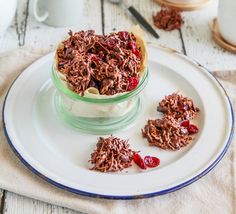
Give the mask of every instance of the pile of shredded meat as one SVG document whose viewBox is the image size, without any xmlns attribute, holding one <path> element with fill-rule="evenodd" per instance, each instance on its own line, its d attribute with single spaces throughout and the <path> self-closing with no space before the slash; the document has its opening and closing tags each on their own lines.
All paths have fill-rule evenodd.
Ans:
<svg viewBox="0 0 236 214">
<path fill-rule="evenodd" d="M 113 136 L 109 136 L 111 137 L 105 138 L 100 137 L 98 141 L 96 150 L 91 154 L 91 158 L 89 161 L 93 166 L 90 170 L 95 170 L 103 172 L 111 172 L 120 171 L 131 166 L 132 166 L 132 164 L 133 156 L 135 152 L 131 150 L 127 140 L 123 140 L 119 138 Z"/>
<path fill-rule="evenodd" d="M 177 119 L 182 120 L 188 120 L 193 119 L 196 115 L 198 111 L 199 113 L 199 108 L 195 107 L 195 106 L 192 100 L 190 99 L 189 98 L 177 93 L 174 93 L 167 96 L 160 102 L 158 108 L 157 106 L 157 111 L 163 112 L 165 115 L 169 115 Z"/>
<path fill-rule="evenodd" d="M 165 150 L 169 149 L 172 150 L 178 150 L 182 147 L 186 146 L 192 139 L 191 135 L 198 133 L 198 127 L 195 125 L 190 123 L 190 119 L 194 119 L 200 109 L 195 106 L 192 100 L 182 95 L 177 93 L 172 94 L 167 96 L 159 103 L 157 110 L 164 113 L 164 117 L 160 119 L 150 120 L 149 119 L 142 132 L 143 137 L 147 139 L 150 146 L 156 146 Z"/>
<path fill-rule="evenodd" d="M 182 25 L 184 22 L 181 14 L 180 11 L 174 10 L 176 9 L 167 8 L 163 8 L 153 16 L 153 20 L 154 24 L 157 28 L 162 29 L 166 31 L 171 31 L 176 29 L 180 29 Z"/>
<path fill-rule="evenodd" d="M 145 139 L 146 137 L 148 141 L 150 146 L 156 146 L 165 150 L 169 149 L 172 150 L 178 150 L 182 147 L 188 144 L 192 137 L 188 135 L 188 131 L 186 127 L 182 127 L 179 122 L 175 120 L 172 116 L 167 115 L 160 119 L 152 120 L 148 120 L 148 123 L 147 123 L 142 131 L 142 134 Z"/>
<path fill-rule="evenodd" d="M 57 51 L 58 64 L 57 66 L 59 71 L 65 75 L 69 86 L 73 91 L 83 96 L 86 89 L 90 87 L 96 87 L 102 95 L 113 95 L 117 93 L 127 92 L 134 89 L 137 85 L 132 82 L 139 80 L 139 74 L 142 56 L 140 48 L 136 44 L 136 37 L 131 33 L 124 31 L 107 35 L 96 35 L 92 29 L 87 31 L 82 31 L 74 33 L 71 30 L 67 39 L 62 42 L 63 46 L 59 47 Z"/>
</svg>

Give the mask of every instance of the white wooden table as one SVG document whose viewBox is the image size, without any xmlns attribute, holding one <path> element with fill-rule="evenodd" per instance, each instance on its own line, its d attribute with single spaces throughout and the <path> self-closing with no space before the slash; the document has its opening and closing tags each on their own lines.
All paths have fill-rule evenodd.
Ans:
<svg viewBox="0 0 236 214">
<path fill-rule="evenodd" d="M 195 59 L 201 64 L 210 70 L 223 70 L 236 69 L 236 55 L 230 53 L 217 46 L 211 38 L 210 24 L 212 20 L 216 15 L 217 11 L 217 0 L 215 0 L 211 5 L 206 8 L 199 11 L 183 13 L 185 22 L 184 26 L 180 31 L 176 30 L 171 32 L 157 31 L 160 36 L 160 40 L 155 40 L 152 36 L 147 33 L 146 37 L 148 41 L 153 41 L 158 43 L 175 49 Z M 33 18 L 31 10 L 32 5 L 32 1 L 28 0 L 18 0 L 18 6 L 15 18 L 4 36 L 0 40 L 0 53 L 18 48 L 23 46 L 35 49 L 40 49 L 49 47 L 54 48 L 59 40 L 63 38 L 70 28 L 56 28 L 47 26 L 38 22 Z M 85 0 L 86 4 L 86 8 L 84 12 L 84 16 L 79 25 L 71 28 L 72 30 L 89 29 L 95 29 L 97 33 L 108 33 L 114 30 L 122 30 L 127 29 L 134 24 L 129 17 L 125 15 L 123 9 L 116 5 L 109 3 L 108 0 Z M 21 196 L 15 194 L 4 190 L 0 190 L 0 213 L 8 214 L 23 213 L 21 214 L 64 213 L 72 214 L 77 212 Z M 152 14 L 161 8 L 153 0 L 126 0 L 128 4 L 135 6 L 145 17 L 152 24 Z"/>
</svg>

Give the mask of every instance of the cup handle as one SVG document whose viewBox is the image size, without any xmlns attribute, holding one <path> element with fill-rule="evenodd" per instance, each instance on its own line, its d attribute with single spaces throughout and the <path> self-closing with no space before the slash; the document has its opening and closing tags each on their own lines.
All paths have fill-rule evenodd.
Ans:
<svg viewBox="0 0 236 214">
<path fill-rule="evenodd" d="M 46 20 L 48 18 L 49 14 L 48 12 L 44 12 L 44 14 L 43 15 L 39 15 L 38 12 L 38 0 L 34 0 L 33 7 L 33 12 L 34 16 L 37 21 L 42 22 Z"/>
</svg>

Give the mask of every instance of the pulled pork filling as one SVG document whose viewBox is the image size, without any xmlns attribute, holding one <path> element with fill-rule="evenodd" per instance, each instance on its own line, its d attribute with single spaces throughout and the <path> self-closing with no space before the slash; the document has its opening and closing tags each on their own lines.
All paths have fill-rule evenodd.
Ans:
<svg viewBox="0 0 236 214">
<path fill-rule="evenodd" d="M 68 39 L 62 42 L 63 46 L 62 48 L 59 47 L 57 51 L 58 61 L 58 70 L 65 75 L 70 89 L 83 96 L 86 89 L 90 87 L 96 87 L 102 95 L 112 95 L 119 93 L 126 92 L 135 88 L 129 86 L 130 82 L 135 78 L 139 81 L 139 74 L 141 62 L 141 50 L 137 47 L 135 36 L 131 33 L 124 31 L 107 35 L 96 35 L 92 29 L 87 31 L 82 31 L 74 33 L 70 30 Z"/>
<path fill-rule="evenodd" d="M 91 159 L 88 161 L 90 162 L 94 165 L 91 169 L 91 170 L 95 170 L 103 172 L 111 172 L 120 171 L 131 166 L 132 166 L 132 164 L 133 156 L 135 152 L 130 149 L 130 144 L 129 146 L 128 141 L 112 136 L 105 138 L 100 137 L 98 141 L 96 150 L 91 154 Z"/>
<path fill-rule="evenodd" d="M 158 108 L 157 106 L 157 111 L 163 112 L 165 115 L 169 115 L 177 119 L 182 120 L 188 120 L 193 119 L 196 115 L 198 111 L 199 113 L 199 108 L 195 107 L 193 101 L 190 99 L 182 95 L 177 93 L 174 93 L 167 96 L 160 102 Z"/>
<path fill-rule="evenodd" d="M 176 119 L 171 116 L 167 115 L 160 119 L 152 120 L 148 120 L 147 124 L 142 131 L 142 134 L 145 139 L 146 137 L 148 141 L 150 146 L 156 146 L 165 150 L 178 150 L 182 147 L 188 144 L 192 137 L 188 135 L 188 131 L 186 127 L 181 126 L 180 123 L 175 120 Z"/>
</svg>

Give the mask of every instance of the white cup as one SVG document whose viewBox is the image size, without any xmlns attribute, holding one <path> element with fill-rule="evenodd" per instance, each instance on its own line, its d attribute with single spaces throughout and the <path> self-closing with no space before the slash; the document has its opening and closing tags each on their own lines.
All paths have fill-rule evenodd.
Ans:
<svg viewBox="0 0 236 214">
<path fill-rule="evenodd" d="M 236 0 L 219 0 L 218 10 L 218 14 L 217 19 L 219 30 L 221 35 L 225 40 L 231 44 L 236 45 Z"/>
<path fill-rule="evenodd" d="M 3 35 L 6 30 L 10 25 L 13 18 L 15 14 L 17 2 L 17 0 L 0 0 L 0 35 Z"/>
<path fill-rule="evenodd" d="M 60 27 L 64 27 L 68 26 L 77 25 L 81 22 L 81 19 L 83 15 L 84 9 L 84 0 L 34 0 L 33 7 L 33 12 L 35 17 L 39 22 L 43 22 L 51 26 Z"/>
</svg>

